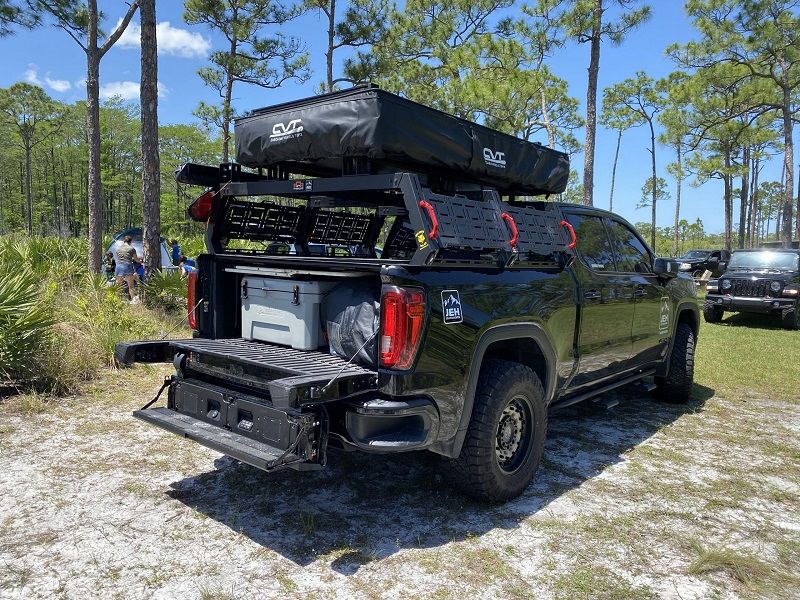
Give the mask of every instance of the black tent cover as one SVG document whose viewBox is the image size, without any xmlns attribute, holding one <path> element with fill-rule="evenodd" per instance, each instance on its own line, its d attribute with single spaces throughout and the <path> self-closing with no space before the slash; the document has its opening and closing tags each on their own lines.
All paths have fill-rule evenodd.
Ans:
<svg viewBox="0 0 800 600">
<path fill-rule="evenodd" d="M 339 175 L 343 173 L 345 159 L 367 159 L 372 172 L 410 171 L 448 177 L 453 180 L 479 183 L 497 189 L 502 195 L 532 195 L 562 193 L 565 189 L 569 173 L 569 158 L 564 153 L 514 137 L 425 106 L 382 90 L 372 84 L 254 110 L 235 122 L 236 161 L 251 168 L 281 165 L 295 173 L 310 175 Z"/>
</svg>

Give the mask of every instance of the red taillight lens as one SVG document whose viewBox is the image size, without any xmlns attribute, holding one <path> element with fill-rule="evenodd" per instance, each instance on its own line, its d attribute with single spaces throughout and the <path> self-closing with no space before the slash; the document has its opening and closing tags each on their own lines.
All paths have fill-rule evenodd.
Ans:
<svg viewBox="0 0 800 600">
<path fill-rule="evenodd" d="M 398 369 L 407 369 L 411 367 L 422 335 L 425 312 L 425 298 L 423 290 L 416 288 L 403 288 L 391 286 L 384 286 L 382 293 L 381 304 L 380 359 L 381 366 Z"/>
<path fill-rule="evenodd" d="M 191 218 L 196 221 L 204 222 L 208 220 L 210 216 L 212 206 L 212 202 L 215 194 L 214 190 L 208 190 L 192 202 L 192 203 L 188 208 L 188 213 Z"/>
<path fill-rule="evenodd" d="M 191 329 L 197 329 L 197 317 L 196 313 L 197 309 L 197 271 L 192 271 L 188 274 L 187 283 L 187 300 L 188 320 L 188 324 Z"/>
</svg>

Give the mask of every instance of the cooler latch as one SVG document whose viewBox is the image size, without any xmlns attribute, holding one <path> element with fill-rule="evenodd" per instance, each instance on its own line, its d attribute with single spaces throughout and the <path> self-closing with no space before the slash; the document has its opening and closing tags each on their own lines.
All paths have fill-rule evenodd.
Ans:
<svg viewBox="0 0 800 600">
<path fill-rule="evenodd" d="M 243 279 L 241 285 L 241 298 L 245 300 L 248 296 L 248 284 L 247 279 Z"/>
<path fill-rule="evenodd" d="M 294 285 L 293 288 L 292 304 L 296 306 L 300 304 L 300 290 L 299 285 Z"/>
</svg>

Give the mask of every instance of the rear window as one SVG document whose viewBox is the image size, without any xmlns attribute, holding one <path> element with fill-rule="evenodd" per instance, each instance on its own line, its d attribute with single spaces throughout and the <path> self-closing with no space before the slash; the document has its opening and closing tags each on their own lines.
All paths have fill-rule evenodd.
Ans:
<svg viewBox="0 0 800 600">
<path fill-rule="evenodd" d="M 576 248 L 583 262 L 591 269 L 595 271 L 615 271 L 614 252 L 601 217 L 589 215 L 573 215 L 567 215 L 567 219 L 574 228 L 577 240 Z"/>
</svg>

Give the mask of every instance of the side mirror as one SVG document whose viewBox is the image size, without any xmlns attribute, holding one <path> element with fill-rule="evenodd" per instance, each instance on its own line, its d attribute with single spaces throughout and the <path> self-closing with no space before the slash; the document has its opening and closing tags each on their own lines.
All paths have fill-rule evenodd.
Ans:
<svg viewBox="0 0 800 600">
<path fill-rule="evenodd" d="M 653 272 L 657 275 L 669 278 L 677 276 L 679 272 L 680 263 L 666 258 L 657 257 L 654 261 L 653 268 Z"/>
</svg>

